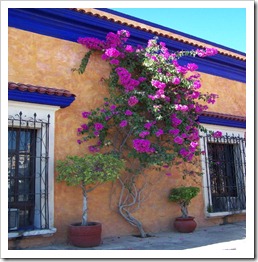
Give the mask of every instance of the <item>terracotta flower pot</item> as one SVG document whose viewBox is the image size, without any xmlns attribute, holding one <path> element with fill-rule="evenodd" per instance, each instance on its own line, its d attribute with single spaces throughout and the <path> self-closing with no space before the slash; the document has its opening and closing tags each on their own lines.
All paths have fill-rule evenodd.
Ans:
<svg viewBox="0 0 258 262">
<path fill-rule="evenodd" d="M 176 230 L 182 233 L 189 233 L 194 231 L 197 225 L 196 221 L 193 219 L 195 218 L 190 216 L 186 218 L 181 217 L 177 217 L 174 223 L 174 226 Z"/>
<path fill-rule="evenodd" d="M 92 247 L 97 246 L 101 244 L 101 235 L 102 227 L 100 223 L 96 222 L 89 222 L 87 226 L 82 226 L 81 223 L 76 223 L 69 225 L 68 230 L 68 239 L 70 244 L 75 246 L 82 247 Z"/>
</svg>

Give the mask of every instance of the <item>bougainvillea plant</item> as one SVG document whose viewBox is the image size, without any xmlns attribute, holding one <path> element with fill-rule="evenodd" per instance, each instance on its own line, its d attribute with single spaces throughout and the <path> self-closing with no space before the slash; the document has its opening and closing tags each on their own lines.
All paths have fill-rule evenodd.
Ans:
<svg viewBox="0 0 258 262">
<path fill-rule="evenodd" d="M 82 116 L 85 120 L 78 129 L 78 134 L 82 137 L 76 141 L 80 144 L 86 142 L 90 152 L 98 152 L 104 147 L 116 152 L 122 158 L 127 159 L 128 166 L 126 179 L 119 178 L 122 187 L 118 205 L 120 214 L 130 223 L 138 228 L 142 236 L 146 236 L 140 221 L 134 218 L 131 211 L 133 204 L 141 202 L 140 198 L 145 184 L 137 189 L 136 184 L 136 177 L 143 174 L 145 170 L 151 167 L 159 167 L 164 168 L 184 162 L 192 162 L 195 157 L 201 153 L 199 146 L 199 130 L 206 132 L 205 128 L 198 123 L 198 116 L 204 111 L 208 109 L 208 104 L 214 104 L 218 96 L 212 93 L 201 93 L 201 75 L 196 71 L 199 67 L 194 63 L 189 63 L 185 65 L 180 65 L 179 61 L 182 56 L 201 57 L 217 55 L 217 50 L 213 48 L 200 49 L 187 51 L 170 52 L 164 42 L 158 42 L 157 37 L 149 40 L 146 47 L 133 46 L 126 43 L 131 34 L 125 30 L 121 30 L 116 33 L 111 32 L 107 34 L 106 39 L 102 40 L 91 37 L 79 38 L 78 42 L 86 47 L 87 51 L 77 71 L 82 74 L 85 70 L 91 55 L 95 53 L 100 54 L 102 59 L 110 65 L 110 75 L 106 81 L 110 96 L 104 98 L 102 107 L 95 108 L 86 112 L 82 112 Z M 221 131 L 212 134 L 216 137 L 222 136 Z"/>
</svg>

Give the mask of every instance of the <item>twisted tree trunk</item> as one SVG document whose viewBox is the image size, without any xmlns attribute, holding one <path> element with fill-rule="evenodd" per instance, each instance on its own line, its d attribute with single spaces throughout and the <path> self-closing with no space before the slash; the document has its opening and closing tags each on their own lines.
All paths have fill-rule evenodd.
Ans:
<svg viewBox="0 0 258 262">
<path fill-rule="evenodd" d="M 86 226 L 88 221 L 88 216 L 87 212 L 88 208 L 87 201 L 87 192 L 85 188 L 83 183 L 82 182 L 81 189 L 82 187 L 83 196 L 83 200 L 82 215 L 82 221 L 81 225 L 84 226 Z"/>
<path fill-rule="evenodd" d="M 120 195 L 118 205 L 118 210 L 120 215 L 129 223 L 133 226 L 137 228 L 139 232 L 141 237 L 143 238 L 147 237 L 147 235 L 143 228 L 143 226 L 141 222 L 136 218 L 132 215 L 132 213 L 139 209 L 141 203 L 146 199 L 142 196 L 142 192 L 144 191 L 146 184 L 145 185 L 141 187 L 137 187 L 135 182 L 136 178 L 137 177 L 131 176 L 130 176 L 122 180 L 121 178 L 119 179 L 121 187 Z"/>
<path fill-rule="evenodd" d="M 184 203 L 182 203 L 180 204 L 182 215 L 183 218 L 187 218 L 188 216 L 188 212 L 187 205 Z"/>
<path fill-rule="evenodd" d="M 137 227 L 137 229 L 138 229 L 141 236 L 143 238 L 147 237 L 147 235 L 144 230 L 141 222 L 131 215 L 129 211 L 123 206 L 120 206 L 119 208 L 119 212 L 122 217 L 133 226 Z"/>
</svg>

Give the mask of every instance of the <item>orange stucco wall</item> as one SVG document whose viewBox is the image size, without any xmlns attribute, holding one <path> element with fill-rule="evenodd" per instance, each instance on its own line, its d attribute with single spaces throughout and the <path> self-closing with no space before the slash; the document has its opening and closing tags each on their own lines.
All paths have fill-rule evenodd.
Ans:
<svg viewBox="0 0 258 262">
<path fill-rule="evenodd" d="M 49 37 L 9 27 L 9 63 L 8 67 L 9 81 L 59 88 L 67 89 L 76 95 L 76 99 L 69 107 L 57 110 L 55 122 L 55 160 L 62 159 L 69 154 L 83 154 L 87 152 L 85 144 L 80 145 L 76 143 L 77 138 L 76 130 L 83 122 L 81 111 L 87 111 L 102 103 L 103 96 L 107 93 L 104 85 L 101 79 L 107 77 L 109 73 L 109 65 L 102 61 L 99 56 L 94 55 L 89 62 L 86 72 L 82 75 L 71 71 L 71 68 L 78 67 L 81 59 L 84 55 L 85 49 L 80 45 L 76 43 Z M 167 196 L 171 187 L 185 183 L 181 178 L 180 172 L 172 169 L 172 178 L 161 174 L 162 178 L 152 189 L 151 197 L 145 202 L 140 210 L 134 215 L 140 218 L 147 232 L 171 231 L 173 219 L 181 213 L 178 206 L 167 201 Z M 36 245 L 49 243 L 66 242 L 66 230 L 69 223 L 79 221 L 81 216 L 82 195 L 79 188 L 68 187 L 63 183 L 55 183 L 54 190 L 54 221 L 57 232 L 53 236 L 46 238 L 41 237 L 25 239 L 18 244 L 22 246 Z M 102 237 L 131 234 L 137 234 L 136 230 L 121 218 L 117 213 L 114 205 L 110 209 L 110 193 L 112 189 L 112 183 L 107 183 L 89 194 L 89 220 L 102 222 L 103 228 Z M 230 80 L 205 74 L 202 74 L 203 90 L 218 94 L 220 98 L 216 104 L 210 107 L 210 111 L 245 116 L 245 84 Z M 204 204 L 202 191 L 193 201 L 189 209 L 190 215 L 195 216 L 199 227 L 221 222 L 221 219 L 205 219 L 204 214 Z M 197 178 L 197 184 L 202 185 L 201 178 Z M 10 246 L 17 245 L 17 242 L 10 241 Z"/>
</svg>

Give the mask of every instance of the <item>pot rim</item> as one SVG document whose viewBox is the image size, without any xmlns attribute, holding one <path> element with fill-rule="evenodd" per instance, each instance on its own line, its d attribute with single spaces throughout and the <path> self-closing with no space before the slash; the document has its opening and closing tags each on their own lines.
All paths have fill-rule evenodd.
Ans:
<svg viewBox="0 0 258 262">
<path fill-rule="evenodd" d="M 185 217 L 180 216 L 182 217 L 176 217 L 177 220 L 192 220 L 196 217 L 191 216 Z"/>
<path fill-rule="evenodd" d="M 98 222 L 91 221 L 86 224 L 88 225 L 81 225 L 81 222 L 72 223 L 68 226 L 73 227 L 89 227 L 98 226 L 102 224 L 99 222 Z"/>
</svg>

